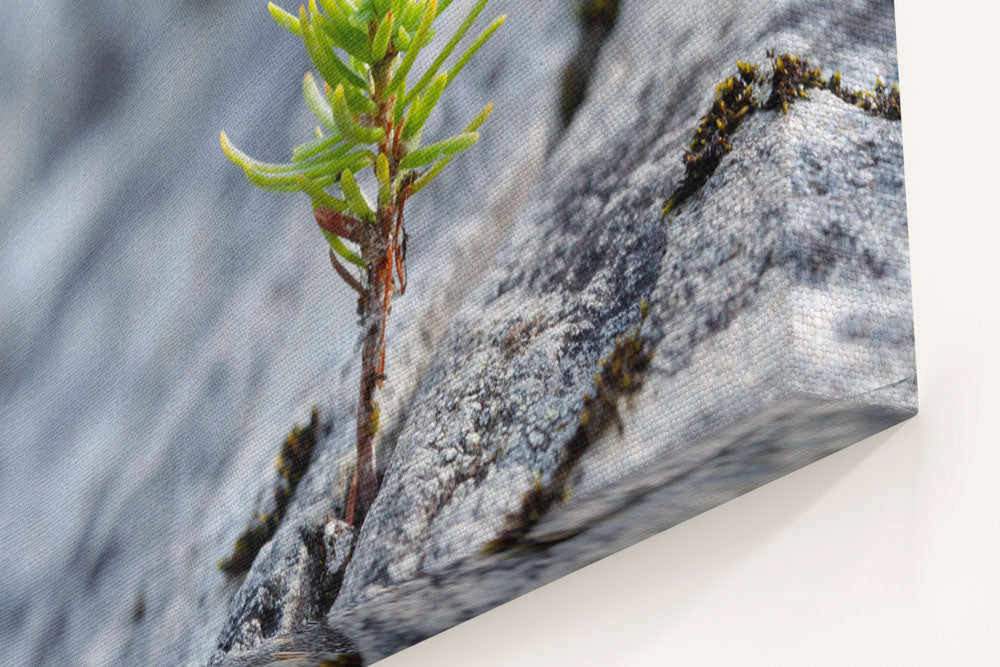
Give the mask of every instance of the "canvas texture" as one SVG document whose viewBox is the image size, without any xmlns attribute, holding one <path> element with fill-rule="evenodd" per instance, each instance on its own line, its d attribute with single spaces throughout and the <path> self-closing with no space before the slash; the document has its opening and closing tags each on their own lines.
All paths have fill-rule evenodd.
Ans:
<svg viewBox="0 0 1000 667">
<path fill-rule="evenodd" d="M 0 662 L 8 664 L 155 665 L 368 665 L 912 416 L 917 409 L 901 123 L 893 5 L 882 0 L 697 0 L 490 0 L 450 62 L 499 14 L 508 17 L 441 95 L 422 132 L 424 145 L 457 133 L 489 102 L 494 106 L 477 139 L 406 203 L 388 273 L 384 364 L 370 380 L 375 417 L 364 411 L 366 328 L 379 314 L 375 264 L 347 267 L 362 289 L 356 292 L 332 267 L 315 194 L 271 192 L 254 186 L 220 148 L 219 131 L 249 154 L 280 163 L 321 124 L 303 99 L 303 74 L 321 82 L 321 108 L 336 113 L 336 85 L 327 91 L 300 39 L 271 20 L 266 1 L 34 3 L 15 0 L 10 12 L 23 18 L 0 26 L 0 141 L 7 155 L 0 168 L 0 397 Z M 435 18 L 433 39 L 412 65 L 411 86 L 477 3 L 454 0 Z M 361 411 L 371 434 L 372 498 L 358 490 Z M 381 202 L 376 161 L 356 172 L 358 189 Z M 405 7 L 413 2 L 330 1 L 319 6 L 373 7 L 372 36 L 382 5 Z M 343 177 L 330 173 L 329 194 L 348 193 Z"/>
</svg>

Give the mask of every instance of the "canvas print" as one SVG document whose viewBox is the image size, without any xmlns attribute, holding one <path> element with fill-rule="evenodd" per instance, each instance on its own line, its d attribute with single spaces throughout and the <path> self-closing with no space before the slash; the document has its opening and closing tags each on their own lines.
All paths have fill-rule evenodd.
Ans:
<svg viewBox="0 0 1000 667">
<path fill-rule="evenodd" d="M 2 262 L 0 512 L 0 663 L 29 665 L 368 665 L 914 415 L 917 409 L 898 73 L 893 4 L 883 0 L 559 0 L 287 0 L 13 3 L 0 57 Z"/>
</svg>

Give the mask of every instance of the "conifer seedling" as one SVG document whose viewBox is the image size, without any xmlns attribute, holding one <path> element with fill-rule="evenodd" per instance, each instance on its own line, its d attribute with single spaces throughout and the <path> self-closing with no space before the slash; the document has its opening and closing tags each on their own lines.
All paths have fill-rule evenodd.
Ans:
<svg viewBox="0 0 1000 667">
<path fill-rule="evenodd" d="M 445 90 L 506 18 L 500 15 L 445 69 L 446 63 L 489 0 L 476 0 L 469 13 L 420 77 L 410 75 L 419 52 L 430 44 L 434 36 L 434 22 L 453 0 L 317 0 L 311 0 L 294 15 L 269 2 L 270 14 L 279 25 L 300 38 L 321 82 L 307 72 L 301 85 L 306 103 L 319 121 L 314 138 L 294 148 L 290 162 L 277 164 L 256 160 L 236 148 L 222 131 L 221 147 L 230 160 L 244 169 L 251 183 L 265 189 L 284 192 L 301 191 L 310 197 L 316 221 L 329 245 L 329 257 L 335 271 L 358 294 L 362 331 L 362 363 L 357 421 L 357 460 L 347 499 L 346 521 L 354 526 L 362 520 L 377 492 L 374 440 L 380 418 L 376 395 L 384 380 L 386 323 L 395 289 L 402 295 L 406 289 L 404 209 L 407 199 L 422 190 L 458 154 L 477 142 L 478 130 L 493 109 L 489 103 L 458 133 L 424 145 L 423 127 Z M 359 185 L 357 174 L 371 168 L 378 191 L 366 194 Z"/>
</svg>

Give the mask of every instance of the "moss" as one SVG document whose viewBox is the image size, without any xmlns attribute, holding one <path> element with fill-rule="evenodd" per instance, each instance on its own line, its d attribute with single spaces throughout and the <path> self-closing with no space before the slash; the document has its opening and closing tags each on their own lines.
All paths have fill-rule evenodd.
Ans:
<svg viewBox="0 0 1000 667">
<path fill-rule="evenodd" d="M 279 478 L 273 492 L 274 510 L 270 513 L 261 513 L 253 519 L 235 541 L 230 556 L 217 562 L 217 566 L 226 573 L 235 574 L 246 572 L 252 564 L 258 552 L 273 536 L 286 510 L 295 489 L 308 469 L 319 430 L 319 419 L 318 410 L 314 405 L 311 415 L 310 424 L 304 428 L 295 425 L 286 437 L 276 458 L 275 467 Z"/>
<path fill-rule="evenodd" d="M 577 12 L 580 28 L 580 38 L 577 50 L 563 70 L 560 98 L 560 113 L 563 127 L 568 125 L 588 92 L 591 75 L 601 48 L 616 23 L 619 11 L 620 0 L 584 0 L 578 7 Z"/>
<path fill-rule="evenodd" d="M 360 667 L 364 664 L 360 655 L 356 653 L 341 653 L 338 657 L 331 659 L 326 659 L 319 663 L 317 667 Z"/>
<path fill-rule="evenodd" d="M 617 424 L 620 432 L 623 428 L 618 406 L 622 398 L 630 397 L 640 391 L 653 357 L 652 347 L 641 331 L 648 309 L 644 299 L 640 305 L 641 323 L 626 336 L 616 338 L 614 348 L 607 358 L 599 360 L 597 372 L 594 379 L 595 391 L 584 395 L 580 419 L 577 429 L 564 446 L 561 461 L 548 484 L 543 484 L 541 475 L 537 473 L 532 489 L 525 493 L 517 510 L 507 515 L 504 528 L 498 537 L 484 546 L 484 552 L 495 553 L 524 549 L 539 543 L 525 541 L 527 533 L 555 504 L 566 501 L 571 495 L 569 478 L 582 456 L 611 423 Z"/>
<path fill-rule="evenodd" d="M 235 573 L 244 572 L 248 570 L 260 549 L 267 543 L 273 535 L 274 529 L 271 524 L 258 518 L 251 523 L 235 541 L 229 557 L 216 563 L 219 568 L 229 573 Z"/>
<path fill-rule="evenodd" d="M 839 70 L 827 83 L 826 88 L 848 103 L 858 107 L 873 115 L 881 116 L 891 120 L 901 120 L 901 108 L 898 84 L 894 83 L 891 88 L 887 88 L 880 78 L 877 78 L 875 88 L 871 91 L 856 91 L 844 90 L 841 86 L 841 78 Z"/>
<path fill-rule="evenodd" d="M 608 30 L 615 24 L 619 10 L 619 0 L 587 0 L 578 8 L 578 15 L 584 26 L 589 26 L 597 24 L 602 26 Z"/>
<path fill-rule="evenodd" d="M 584 409 L 591 415 L 586 427 L 602 429 L 606 424 L 606 420 L 611 419 L 621 428 L 618 406 L 620 399 L 634 395 L 640 391 L 653 356 L 646 339 L 641 336 L 641 323 L 626 336 L 616 338 L 614 348 L 610 356 L 599 364 L 599 371 L 595 377 L 596 396 L 584 400 Z"/>
<path fill-rule="evenodd" d="M 787 53 L 777 55 L 770 49 L 767 53 L 771 68 L 770 75 L 761 74 L 759 66 L 737 61 L 737 72 L 716 86 L 714 102 L 708 112 L 700 118 L 691 143 L 683 155 L 685 174 L 680 184 L 666 201 L 663 211 L 664 217 L 672 212 L 705 184 L 719 165 L 723 156 L 732 149 L 732 137 L 744 120 L 760 109 L 771 110 L 780 109 L 787 114 L 790 105 L 801 99 L 807 99 L 811 89 L 827 89 L 848 103 L 860 108 L 871 114 L 893 120 L 900 120 L 901 112 L 898 85 L 887 88 L 879 78 L 873 91 L 854 91 L 842 89 L 839 70 L 829 81 L 823 78 L 820 68 L 811 66 L 808 58 Z M 760 94 L 770 82 L 770 93 L 765 101 Z"/>
<path fill-rule="evenodd" d="M 769 51 L 768 55 L 772 63 L 771 94 L 764 106 L 765 109 L 782 109 L 783 113 L 787 113 L 790 105 L 799 98 L 808 98 L 807 90 L 822 87 L 827 83 L 822 76 L 819 68 L 811 68 L 808 58 L 784 54 L 775 56 L 773 51 Z"/>
<path fill-rule="evenodd" d="M 287 481 L 293 490 L 306 471 L 311 459 L 312 450 L 315 440 L 315 425 L 318 419 L 318 413 L 314 407 L 310 426 L 305 429 L 295 426 L 287 436 L 280 452 L 276 460 L 276 469 L 279 475 Z"/>
<path fill-rule="evenodd" d="M 886 87 L 881 78 L 877 76 L 875 87 L 871 90 L 851 90 L 842 88 L 841 75 L 839 70 L 828 80 L 823 78 L 819 68 L 810 68 L 808 59 L 786 54 L 775 57 L 773 51 L 768 53 L 773 63 L 773 77 L 772 94 L 764 108 L 780 108 L 787 113 L 788 105 L 798 98 L 808 98 L 807 90 L 820 88 L 828 90 L 846 102 L 863 110 L 872 115 L 894 120 L 901 120 L 901 108 L 898 84 L 893 84 L 891 89 Z"/>
<path fill-rule="evenodd" d="M 664 215 L 668 214 L 702 187 L 717 168 L 723 156 L 732 149 L 731 136 L 748 116 L 759 108 L 757 89 L 765 83 L 758 66 L 737 61 L 738 73 L 717 85 L 715 91 L 715 98 L 708 113 L 701 117 L 695 131 L 694 138 L 684 154 L 685 174 L 684 179 L 664 206 Z"/>
</svg>

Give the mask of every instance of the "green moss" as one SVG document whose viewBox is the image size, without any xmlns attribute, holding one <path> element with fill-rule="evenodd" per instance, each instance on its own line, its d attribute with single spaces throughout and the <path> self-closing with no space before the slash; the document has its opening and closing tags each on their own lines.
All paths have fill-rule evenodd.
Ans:
<svg viewBox="0 0 1000 667">
<path fill-rule="evenodd" d="M 757 89 L 766 83 L 757 66 L 737 61 L 738 72 L 716 86 L 715 98 L 709 111 L 700 119 L 692 141 L 684 155 L 685 177 L 664 206 L 664 215 L 668 214 L 701 188 L 717 168 L 723 156 L 732 149 L 731 136 L 748 116 L 759 108 L 759 98 Z"/>
<path fill-rule="evenodd" d="M 599 24 L 609 29 L 613 26 L 617 18 L 619 10 L 619 0 L 585 0 L 578 10 L 578 15 L 585 26 Z"/>
<path fill-rule="evenodd" d="M 308 469 L 319 430 L 319 417 L 317 408 L 313 406 L 309 427 L 294 426 L 285 439 L 276 460 L 275 466 L 279 479 L 274 489 L 273 495 L 275 510 L 271 513 L 261 513 L 253 519 L 235 541 L 230 556 L 217 562 L 218 567 L 228 573 L 235 574 L 247 571 L 261 548 L 271 539 L 282 519 L 295 489 Z"/>
<path fill-rule="evenodd" d="M 623 398 L 632 396 L 640 391 L 653 357 L 653 352 L 649 348 L 648 342 L 641 334 L 642 322 L 626 336 L 616 338 L 614 348 L 608 358 L 599 362 L 599 370 L 595 378 L 596 395 L 589 399 L 585 398 L 584 409 L 591 415 L 585 427 L 590 428 L 603 429 L 609 418 L 622 428 L 618 407 L 619 401 Z M 641 308 L 643 322 L 648 310 Z M 599 433 L 593 433 L 591 437 L 596 437 Z"/>
<path fill-rule="evenodd" d="M 276 460 L 276 470 L 281 477 L 288 481 L 293 490 L 308 468 L 315 439 L 315 433 L 312 425 L 319 418 L 315 407 L 313 413 L 311 425 L 305 429 L 295 426 L 287 436 L 280 452 Z"/>
<path fill-rule="evenodd" d="M 827 83 L 822 76 L 819 68 L 811 68 L 808 58 L 793 56 L 786 53 L 775 57 L 774 51 L 769 51 L 767 56 L 771 59 L 772 67 L 771 83 L 772 87 L 771 94 L 764 106 L 765 109 L 782 109 L 783 113 L 787 113 L 790 104 L 801 98 L 808 98 L 807 90 L 822 87 Z"/>
<path fill-rule="evenodd" d="M 829 81 L 823 78 L 820 68 L 812 66 L 807 58 L 786 53 L 777 55 L 771 50 L 767 53 L 772 71 L 767 75 L 761 74 L 759 66 L 737 61 L 737 72 L 716 86 L 715 98 L 709 111 L 701 117 L 692 141 L 683 156 L 685 174 L 680 184 L 666 201 L 663 210 L 664 217 L 674 211 L 705 184 L 719 165 L 724 155 L 732 149 L 732 137 L 744 120 L 760 109 L 770 110 L 779 109 L 786 114 L 791 104 L 809 97 L 808 91 L 814 89 L 827 89 L 848 103 L 860 108 L 871 114 L 894 120 L 901 119 L 899 91 L 896 84 L 889 90 L 879 78 L 873 91 L 853 91 L 842 89 L 839 70 Z M 770 93 L 765 101 L 762 97 L 762 91 L 770 83 Z"/>
<path fill-rule="evenodd" d="M 872 91 L 852 91 L 842 89 L 839 70 L 829 81 L 826 88 L 848 103 L 858 107 L 873 115 L 881 116 L 891 120 L 901 120 L 901 105 L 898 84 L 894 83 L 891 88 L 887 88 L 879 77 L 876 81 L 876 84 Z"/>
<path fill-rule="evenodd" d="M 262 521 L 258 518 L 253 521 L 244 530 L 234 543 L 231 554 L 228 558 L 219 561 L 216 566 L 229 573 L 235 573 L 244 572 L 248 570 L 260 549 L 269 541 L 273 534 L 274 530 L 269 522 Z"/>
</svg>

